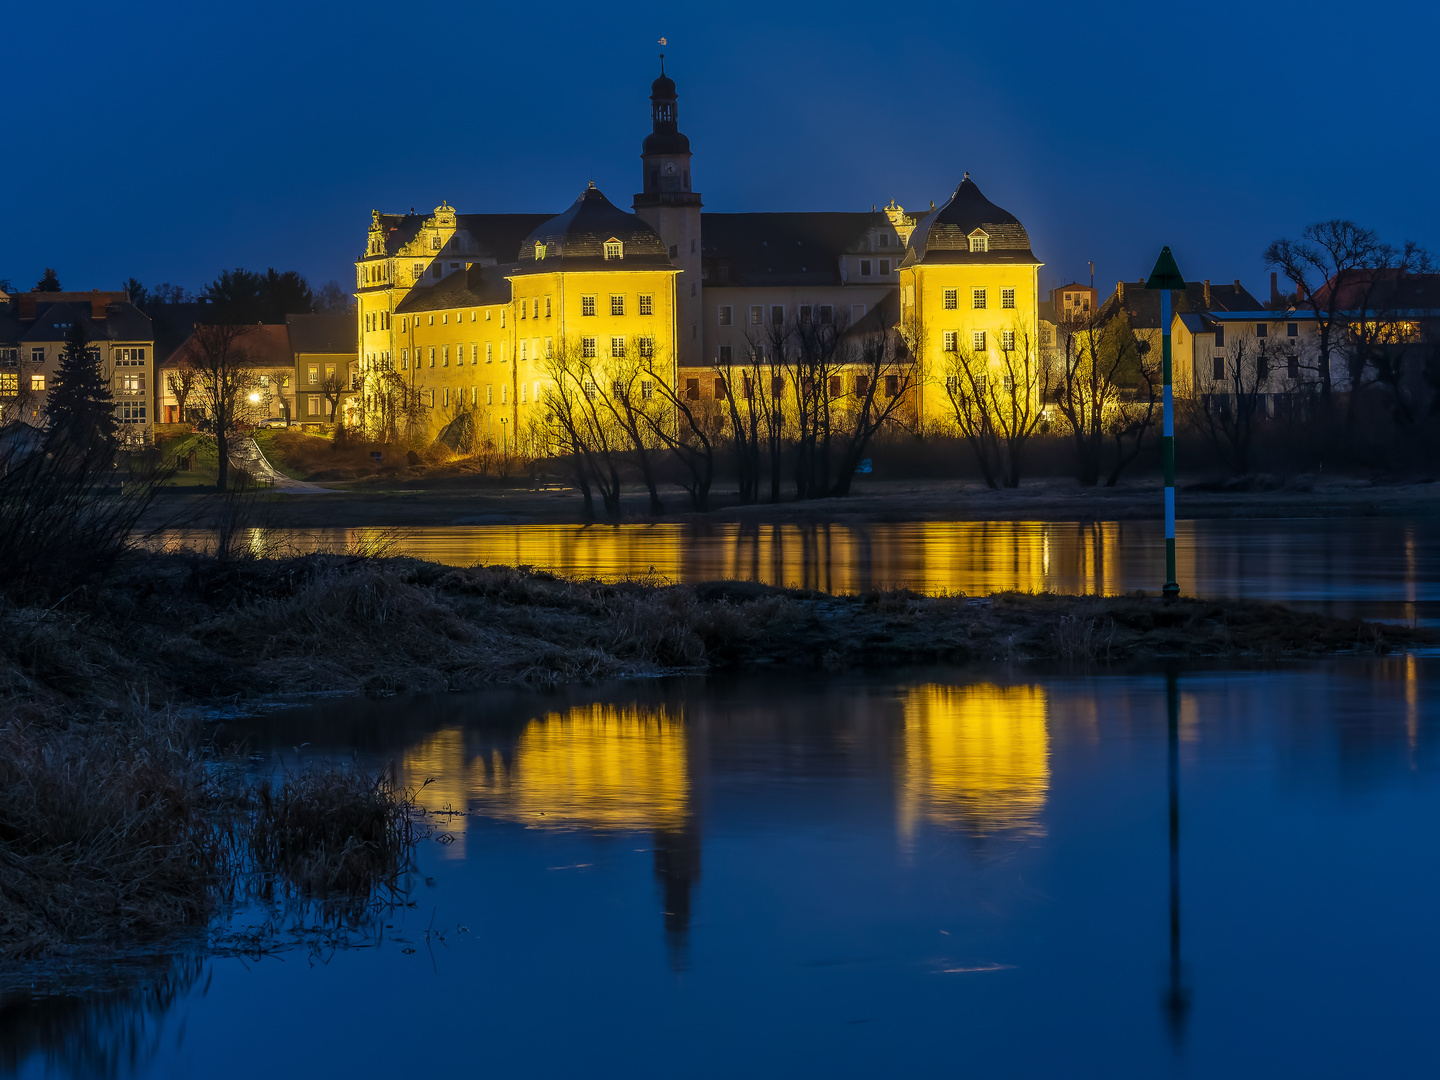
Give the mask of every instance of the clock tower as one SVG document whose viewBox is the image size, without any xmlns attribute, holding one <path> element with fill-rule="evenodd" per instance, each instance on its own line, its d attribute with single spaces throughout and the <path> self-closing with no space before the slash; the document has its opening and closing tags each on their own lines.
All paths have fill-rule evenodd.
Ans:
<svg viewBox="0 0 1440 1080">
<path fill-rule="evenodd" d="M 677 360 L 680 367 L 693 367 L 703 365 L 701 322 L 701 195 L 692 190 L 690 145 L 687 137 L 678 131 L 676 84 L 664 73 L 662 53 L 660 75 L 652 84 L 652 133 L 645 138 L 642 148 L 642 192 L 635 196 L 633 207 L 638 216 L 657 231 L 666 245 L 670 259 L 682 272 L 676 280 L 676 324 Z"/>
</svg>

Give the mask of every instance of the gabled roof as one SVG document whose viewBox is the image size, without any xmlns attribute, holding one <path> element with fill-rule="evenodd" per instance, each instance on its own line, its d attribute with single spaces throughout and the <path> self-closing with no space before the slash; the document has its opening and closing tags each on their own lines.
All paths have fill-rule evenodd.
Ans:
<svg viewBox="0 0 1440 1080">
<path fill-rule="evenodd" d="M 546 214 L 502 213 L 498 214 L 456 214 L 456 231 L 466 233 L 474 242 L 470 256 L 490 257 L 499 262 L 513 262 L 525 237 L 537 227 L 554 216 Z M 378 214 L 387 255 L 397 255 L 418 236 L 422 227 L 432 214 Z M 422 252 L 414 257 L 430 257 L 440 253 Z"/>
<path fill-rule="evenodd" d="M 1353 270 L 1338 278 L 1333 278 L 1316 290 L 1316 298 L 1322 309 L 1329 309 L 1332 292 L 1336 298 L 1335 307 L 1341 311 L 1362 311 L 1419 317 L 1440 315 L 1440 274 L 1403 274 L 1393 269 Z"/>
<path fill-rule="evenodd" d="M 81 322 L 90 340 L 131 341 L 153 341 L 153 331 L 151 320 L 127 301 L 104 304 L 104 315 L 98 318 L 94 316 L 95 304 L 88 300 L 64 301 L 38 305 L 38 315 L 31 319 L 10 319 L 12 331 L 19 330 L 11 340 L 31 342 L 53 342 L 65 340 L 73 324 Z"/>
<path fill-rule="evenodd" d="M 1099 318 L 1103 323 L 1123 311 L 1133 329 L 1159 329 L 1161 318 L 1161 290 L 1146 290 L 1142 282 L 1129 282 L 1116 289 L 1100 306 Z M 1201 282 L 1189 282 L 1183 295 L 1172 295 L 1173 311 L 1178 314 L 1188 312 L 1252 312 L 1264 310 L 1264 305 L 1237 283 L 1210 285 L 1210 305 L 1205 304 L 1205 285 Z"/>
<path fill-rule="evenodd" d="M 395 308 L 396 314 L 506 304 L 511 300 L 511 288 L 507 277 L 516 271 L 516 265 L 512 262 L 507 264 L 488 266 L 472 264 L 463 269 L 452 272 L 436 284 L 427 288 L 412 289 Z"/>
<path fill-rule="evenodd" d="M 712 272 L 708 285 L 724 284 L 743 286 L 824 286 L 841 284 L 839 257 L 856 247 L 870 229 L 880 227 L 891 233 L 895 230 L 883 212 L 794 212 L 786 213 L 702 213 L 702 257 L 708 263 L 725 263 L 729 280 L 719 283 Z M 898 247 L 890 250 L 897 264 L 905 250 Z M 884 258 L 884 248 L 873 254 Z"/>
<path fill-rule="evenodd" d="M 247 365 L 258 368 L 293 367 L 294 361 L 291 351 L 287 326 L 280 324 L 253 324 L 242 337 L 236 339 L 235 346 L 244 350 Z M 161 366 L 174 366 L 188 361 L 195 346 L 193 331 L 170 357 L 163 361 Z"/>
<path fill-rule="evenodd" d="M 603 269 L 609 271 L 676 269 L 670 261 L 664 241 L 654 229 L 637 215 L 617 208 L 593 185 L 584 190 L 568 210 L 544 222 L 526 236 L 518 251 L 518 265 L 512 273 L 521 274 Z M 623 256 L 618 260 L 605 258 L 605 244 L 616 239 L 622 244 Z M 536 259 L 537 245 L 544 245 L 544 258 Z"/>
<path fill-rule="evenodd" d="M 967 173 L 948 201 L 922 218 L 911 234 L 903 267 L 922 263 L 982 263 L 1035 264 L 1039 262 L 1031 250 L 1028 234 L 1015 216 L 986 199 Z M 983 232 L 987 241 L 985 252 L 970 252 L 970 237 Z"/>
<path fill-rule="evenodd" d="M 358 316 L 351 313 L 338 314 L 289 314 L 286 319 L 290 348 L 293 353 L 329 353 L 355 355 L 358 351 Z"/>
</svg>

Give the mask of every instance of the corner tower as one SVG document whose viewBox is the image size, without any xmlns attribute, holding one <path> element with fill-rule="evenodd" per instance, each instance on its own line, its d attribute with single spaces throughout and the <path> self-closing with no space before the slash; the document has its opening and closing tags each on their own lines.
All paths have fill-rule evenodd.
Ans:
<svg viewBox="0 0 1440 1080">
<path fill-rule="evenodd" d="M 652 132 L 642 144 L 642 192 L 636 195 L 633 204 L 636 214 L 656 231 L 666 244 L 671 261 L 682 271 L 676 289 L 677 357 L 682 368 L 702 365 L 701 304 L 701 194 L 692 190 L 690 145 L 687 137 L 678 131 L 677 95 L 675 83 L 664 73 L 662 53 L 660 75 L 652 84 Z"/>
</svg>

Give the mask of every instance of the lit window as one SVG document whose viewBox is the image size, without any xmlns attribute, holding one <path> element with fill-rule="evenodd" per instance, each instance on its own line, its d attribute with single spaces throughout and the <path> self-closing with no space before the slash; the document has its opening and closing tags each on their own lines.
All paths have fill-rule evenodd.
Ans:
<svg viewBox="0 0 1440 1080">
<path fill-rule="evenodd" d="M 431 250 L 440 250 L 442 246 L 442 241 L 440 235 L 433 235 L 431 238 Z"/>
<path fill-rule="evenodd" d="M 984 331 L 974 331 L 972 334 L 972 349 L 977 352 L 984 352 L 986 349 L 986 335 Z"/>
<path fill-rule="evenodd" d="M 1013 330 L 1002 330 L 1002 350 L 1007 351 L 1013 351 L 1015 348 L 1015 334 Z"/>
<path fill-rule="evenodd" d="M 651 337 L 642 337 L 638 339 L 639 354 L 643 358 L 652 358 L 654 355 L 654 339 Z"/>
<path fill-rule="evenodd" d="M 750 324 L 754 326 L 759 326 L 763 324 L 763 306 L 759 305 L 753 305 L 750 309 Z"/>
<path fill-rule="evenodd" d="M 485 362 L 489 363 L 493 362 L 493 343 L 487 342 L 485 345 Z"/>
<path fill-rule="evenodd" d="M 625 338 L 622 336 L 614 336 L 611 340 L 611 354 L 612 358 L 622 358 L 626 355 L 625 350 Z"/>
<path fill-rule="evenodd" d="M 487 385 L 486 390 L 486 405 L 493 405 L 493 385 Z"/>
<path fill-rule="evenodd" d="M 641 294 L 638 298 L 638 313 L 642 316 L 649 316 L 653 315 L 653 296 L 649 294 Z"/>
<path fill-rule="evenodd" d="M 585 358 L 592 358 L 596 357 L 596 339 L 593 337 L 582 337 L 582 356 Z"/>
<path fill-rule="evenodd" d="M 974 288 L 972 291 L 972 307 L 975 309 L 985 309 L 987 306 L 987 288 Z"/>
<path fill-rule="evenodd" d="M 31 392 L 45 392 L 45 374 L 32 374 L 31 379 Z"/>
<path fill-rule="evenodd" d="M 1015 291 L 1012 287 L 1001 290 L 1001 305 L 1002 309 L 1015 309 Z"/>
<path fill-rule="evenodd" d="M 958 306 L 958 290 L 954 289 L 946 289 L 943 293 L 943 307 L 947 310 L 955 310 Z"/>
<path fill-rule="evenodd" d="M 988 251 L 988 237 L 982 233 L 981 234 L 973 235 L 969 238 L 970 250 L 971 253 L 984 253 Z"/>
<path fill-rule="evenodd" d="M 943 351 L 949 353 L 954 353 L 958 351 L 958 332 L 954 331 L 945 331 L 943 334 Z"/>
<path fill-rule="evenodd" d="M 625 313 L 625 298 L 623 294 L 612 294 L 610 297 L 610 314 L 613 316 L 623 316 Z"/>
<path fill-rule="evenodd" d="M 604 244 L 604 256 L 606 260 L 615 259 L 621 259 L 623 255 L 623 247 L 620 241 L 612 238 Z"/>
<path fill-rule="evenodd" d="M 729 306 L 720 306 L 718 309 L 718 324 L 724 326 L 732 325 L 732 308 Z"/>
<path fill-rule="evenodd" d="M 581 297 L 581 312 L 582 316 L 594 316 L 596 313 L 596 297 L 591 295 Z"/>
<path fill-rule="evenodd" d="M 553 339 L 547 336 L 544 340 L 544 358 L 548 360 L 553 358 Z"/>
<path fill-rule="evenodd" d="M 545 243 L 537 242 L 534 247 L 534 257 L 537 261 L 542 260 L 546 257 L 547 249 Z"/>
</svg>

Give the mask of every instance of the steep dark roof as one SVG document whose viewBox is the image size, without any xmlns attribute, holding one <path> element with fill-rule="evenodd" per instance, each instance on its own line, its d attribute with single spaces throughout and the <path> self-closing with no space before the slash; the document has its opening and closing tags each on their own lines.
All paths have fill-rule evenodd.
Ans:
<svg viewBox="0 0 1440 1080">
<path fill-rule="evenodd" d="M 235 347 L 243 350 L 247 366 L 255 367 L 291 367 L 294 363 L 286 326 L 278 324 L 252 324 L 246 332 L 235 340 Z M 190 360 L 195 348 L 193 332 L 168 358 L 161 362 L 162 367 L 174 366 Z"/>
<path fill-rule="evenodd" d="M 1183 296 L 1172 296 L 1173 309 L 1175 313 L 1218 311 L 1256 312 L 1265 310 L 1265 306 L 1239 284 L 1211 284 L 1210 289 L 1210 305 L 1205 304 L 1205 287 L 1203 282 L 1189 282 Z M 1100 306 L 1100 321 L 1107 321 L 1121 311 L 1126 314 L 1133 329 L 1156 329 L 1160 327 L 1161 290 L 1145 290 L 1141 282 L 1124 283 L 1122 296 L 1118 288 Z"/>
<path fill-rule="evenodd" d="M 922 218 L 911 234 L 907 253 L 901 265 L 908 266 L 921 262 L 1011 263 L 1032 264 L 1039 262 L 1031 250 L 1028 234 L 1015 216 L 987 200 L 967 174 L 948 201 Z M 978 229 L 987 235 L 987 252 L 970 253 L 970 236 Z"/>
<path fill-rule="evenodd" d="M 399 314 L 504 304 L 510 301 L 511 291 L 507 276 L 516 270 L 515 264 L 511 262 L 506 264 L 486 266 L 474 264 L 453 272 L 433 286 L 412 289 L 394 310 Z"/>
<path fill-rule="evenodd" d="M 549 214 L 500 213 L 496 214 L 456 214 L 456 231 L 469 234 L 475 244 L 474 254 L 501 262 L 512 262 L 522 242 L 529 233 L 554 215 Z M 403 247 L 413 241 L 430 214 L 379 214 L 384 237 L 386 255 L 398 255 Z M 421 254 L 427 258 L 438 253 L 425 252 Z"/>
<path fill-rule="evenodd" d="M 662 238 L 642 219 L 613 205 L 600 191 L 592 186 L 583 192 L 567 211 L 546 221 L 527 235 L 519 248 L 517 274 L 600 269 L 611 271 L 673 269 Z M 623 258 L 617 261 L 604 259 L 604 244 L 613 238 L 623 243 Z M 535 254 L 536 244 L 545 244 L 545 258 L 537 261 Z"/>
<path fill-rule="evenodd" d="M 295 353 L 315 353 L 358 354 L 358 317 L 354 314 L 290 314 L 286 319 L 291 351 Z"/>
<path fill-rule="evenodd" d="M 44 304 L 32 320 L 14 320 L 20 331 L 14 340 L 34 342 L 63 341 L 69 332 L 69 326 L 77 322 L 82 323 L 90 340 L 131 341 L 153 341 L 152 321 L 129 302 L 105 304 L 105 316 L 94 318 L 92 302 L 86 301 Z"/>
<path fill-rule="evenodd" d="M 889 218 L 878 212 L 785 212 L 779 213 L 703 213 L 702 218 L 702 258 L 708 263 L 724 263 L 728 268 L 728 279 L 720 282 L 712 271 L 707 285 L 770 286 L 823 286 L 840 284 L 839 256 L 854 248 L 868 230 L 878 225 L 890 230 Z M 893 257 L 898 260 L 904 249 L 893 249 Z"/>
</svg>

